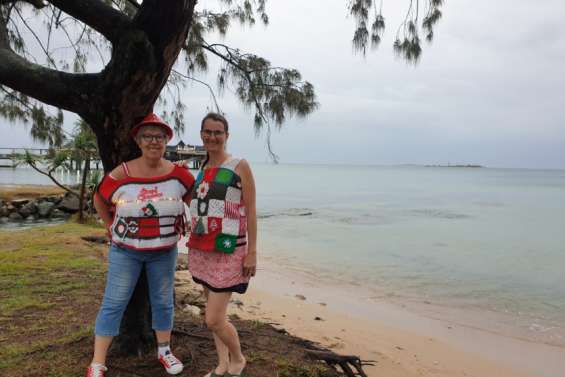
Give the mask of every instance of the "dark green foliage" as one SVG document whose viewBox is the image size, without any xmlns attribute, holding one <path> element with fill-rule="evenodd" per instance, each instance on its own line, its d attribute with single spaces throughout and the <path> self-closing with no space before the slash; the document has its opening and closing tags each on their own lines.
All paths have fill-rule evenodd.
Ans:
<svg viewBox="0 0 565 377">
<path fill-rule="evenodd" d="M 305 117 L 318 107 L 313 85 L 303 79 L 297 70 L 272 66 L 268 59 L 221 44 L 209 42 L 212 38 L 226 35 L 233 23 L 251 27 L 258 22 L 267 25 L 269 21 L 265 6 L 267 0 L 219 0 L 219 9 L 204 8 L 193 12 L 191 27 L 182 49 L 182 56 L 169 76 L 168 81 L 158 100 L 162 115 L 179 132 L 184 131 L 186 105 L 181 95 L 188 79 L 205 85 L 211 90 L 215 111 L 221 112 L 212 89 L 194 76 L 208 70 L 208 59 L 215 56 L 223 62 L 216 78 L 220 92 L 229 87 L 245 107 L 254 112 L 254 122 L 257 133 L 266 128 L 269 136 L 271 123 L 279 127 L 292 116 Z M 114 45 L 91 26 L 69 16 L 51 3 L 37 0 L 0 2 L 0 48 L 8 47 L 30 62 L 63 72 L 84 73 L 93 65 L 107 68 Z M 20 120 L 31 125 L 31 134 L 37 140 L 46 142 L 53 146 L 60 146 L 64 139 L 62 131 L 63 115 L 61 110 L 51 108 L 38 100 L 14 91 L 4 86 L 0 86 L 0 115 L 12 121 Z M 421 54 L 420 32 L 424 31 L 426 40 L 432 41 L 434 26 L 441 17 L 442 0 L 425 0 L 420 11 L 421 0 L 407 0 L 409 5 L 405 18 L 398 30 L 394 44 L 394 51 L 409 62 L 417 62 Z M 348 0 L 348 11 L 357 21 L 352 41 L 354 49 L 365 54 L 369 44 L 374 48 L 380 44 L 385 30 L 385 19 L 382 12 L 383 0 Z M 134 21 L 141 6 L 136 0 L 102 0 L 110 7 L 118 11 L 128 20 Z M 55 41 L 65 40 L 64 45 L 55 45 Z M 122 39 L 133 32 L 128 34 L 122 29 Z"/>
<path fill-rule="evenodd" d="M 407 0 L 409 5 L 404 21 L 399 26 L 393 46 L 394 51 L 400 56 L 410 63 L 417 63 L 422 51 L 421 42 L 419 35 L 420 31 L 420 21 L 421 17 L 420 6 L 425 7 L 424 16 L 421 22 L 421 28 L 425 33 L 425 37 L 428 42 L 433 41 L 433 28 L 441 17 L 441 13 L 440 8 L 443 4 L 443 0 Z M 377 4 L 377 0 L 351 0 L 349 4 L 349 12 L 356 19 L 357 24 L 352 43 L 355 49 L 365 54 L 370 39 L 371 45 L 374 49 L 378 46 L 382 39 L 385 27 L 385 20 L 382 12 L 383 0 Z M 371 9 L 374 9 L 374 14 L 370 32 L 368 28 Z"/>
<path fill-rule="evenodd" d="M 31 123 L 30 133 L 34 140 L 44 142 L 53 147 L 61 146 L 64 140 L 64 136 L 62 127 L 63 121 L 63 114 L 61 110 L 55 110 L 52 115 L 46 110 L 46 106 L 20 93 L 11 90 L 0 85 L 0 115 L 11 121 L 20 121 L 26 124 Z"/>
</svg>

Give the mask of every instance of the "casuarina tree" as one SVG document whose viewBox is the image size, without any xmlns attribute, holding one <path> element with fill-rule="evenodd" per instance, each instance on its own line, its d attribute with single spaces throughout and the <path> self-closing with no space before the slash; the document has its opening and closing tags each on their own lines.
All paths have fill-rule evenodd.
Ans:
<svg viewBox="0 0 565 377">
<path fill-rule="evenodd" d="M 217 76 L 220 87 L 231 86 L 242 104 L 253 111 L 256 130 L 282 125 L 290 116 L 306 116 L 318 108 L 313 85 L 303 80 L 298 70 L 273 66 L 266 59 L 224 44 L 215 43 L 209 39 L 227 33 L 232 23 L 251 25 L 258 23 L 269 24 L 265 0 L 216 0 L 214 9 L 198 7 L 195 0 L 0 0 L 0 114 L 9 120 L 29 123 L 32 136 L 53 146 L 63 143 L 63 110 L 77 114 L 89 125 L 96 136 L 99 152 L 105 171 L 109 171 L 122 162 L 138 155 L 139 151 L 129 136 L 129 131 L 138 119 L 154 109 L 156 102 L 160 101 L 163 116 L 178 130 L 183 130 L 185 105 L 181 99 L 179 88 L 185 80 L 199 80 L 197 75 L 208 69 L 208 58 L 219 58 L 222 64 Z M 433 37 L 433 26 L 441 16 L 442 0 L 407 0 L 407 13 L 398 30 L 393 48 L 408 61 L 417 62 L 421 52 L 420 34 L 430 41 Z M 385 25 L 381 0 L 346 0 L 347 8 L 356 21 L 352 45 L 364 54 L 370 46 L 379 45 Z M 118 342 L 126 352 L 138 352 L 150 338 L 146 311 L 140 308 L 148 303 L 143 292 L 137 302 L 130 305 L 125 317 L 122 341 Z"/>
</svg>

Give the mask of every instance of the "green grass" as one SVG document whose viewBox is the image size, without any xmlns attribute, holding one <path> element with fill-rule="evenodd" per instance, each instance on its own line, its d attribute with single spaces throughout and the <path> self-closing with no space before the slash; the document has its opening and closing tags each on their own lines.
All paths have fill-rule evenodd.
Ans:
<svg viewBox="0 0 565 377">
<path fill-rule="evenodd" d="M 104 231 L 96 226 L 70 223 L 19 231 L 0 231 L 0 335 L 0 376 L 32 375 L 33 368 L 26 372 L 25 364 L 36 369 L 43 363 L 49 366 L 40 372 L 46 376 L 76 376 L 78 372 L 75 366 L 77 356 L 65 356 L 66 352 L 61 353 L 58 349 L 90 337 L 99 297 L 103 288 L 105 265 L 101 256 L 106 246 L 85 242 L 79 237 L 89 235 L 102 235 Z"/>
</svg>

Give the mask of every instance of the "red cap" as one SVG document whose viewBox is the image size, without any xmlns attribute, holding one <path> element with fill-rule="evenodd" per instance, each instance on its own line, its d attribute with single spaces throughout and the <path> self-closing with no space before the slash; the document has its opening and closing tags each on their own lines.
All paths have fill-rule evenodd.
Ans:
<svg viewBox="0 0 565 377">
<path fill-rule="evenodd" d="M 171 127 L 167 124 L 159 117 L 155 113 L 151 113 L 146 115 L 142 120 L 131 129 L 130 134 L 132 138 L 135 138 L 137 134 L 141 127 L 148 125 L 152 125 L 157 126 L 163 129 L 167 135 L 169 140 L 173 138 L 173 131 Z"/>
</svg>

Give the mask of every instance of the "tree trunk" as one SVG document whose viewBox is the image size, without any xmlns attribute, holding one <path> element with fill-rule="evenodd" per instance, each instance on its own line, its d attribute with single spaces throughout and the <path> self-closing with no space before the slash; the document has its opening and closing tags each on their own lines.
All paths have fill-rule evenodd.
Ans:
<svg viewBox="0 0 565 377">
<path fill-rule="evenodd" d="M 84 223 L 84 210 L 85 196 L 86 182 L 90 169 L 90 156 L 85 157 L 85 163 L 81 181 L 79 201 L 79 217 L 78 219 L 79 223 Z"/>
<path fill-rule="evenodd" d="M 138 157 L 140 152 L 137 146 L 130 136 L 130 130 L 142 117 L 153 110 L 153 106 L 168 78 L 173 65 L 186 39 L 191 22 L 196 0 L 171 1 L 145 0 L 133 21 L 135 28 L 127 31 L 113 47 L 112 59 L 102 74 L 102 84 L 95 90 L 89 109 L 79 114 L 91 126 L 97 137 L 100 157 L 106 174 L 122 162 Z M 120 334 L 115 340 L 112 349 L 116 352 L 131 355 L 140 355 L 149 351 L 154 351 L 155 340 L 151 325 L 151 315 L 146 275 L 143 271 L 123 318 Z"/>
<path fill-rule="evenodd" d="M 84 0 L 50 0 L 49 2 L 67 14 L 88 25 L 112 42 L 112 53 L 110 61 L 100 73 L 78 74 L 63 72 L 43 67 L 16 54 L 10 46 L 6 21 L 0 16 L 0 83 L 12 89 L 50 105 L 76 113 L 89 124 L 96 136 L 104 169 L 107 173 L 124 161 L 137 157 L 140 151 L 129 135 L 131 129 L 139 119 L 151 112 L 156 101 L 170 74 L 173 65 L 186 41 L 192 21 L 197 0 L 143 0 L 133 20 L 104 1 Z M 122 324 L 123 333 L 115 342 L 115 347 L 130 353 L 138 354 L 148 349 L 147 344 L 153 337 L 150 327 L 146 284 L 138 284 L 136 296 L 142 297 L 130 303 Z"/>
<path fill-rule="evenodd" d="M 97 137 L 100 155 L 106 172 L 120 163 L 139 156 L 139 149 L 130 136 L 129 131 L 139 120 L 153 110 L 153 106 L 167 81 L 171 70 L 186 40 L 191 23 L 196 0 L 178 0 L 165 2 L 157 0 L 145 0 L 132 22 L 134 27 L 125 31 L 113 47 L 111 59 L 100 78 L 101 82 L 91 97 L 90 106 L 79 114 L 92 126 Z"/>
</svg>

